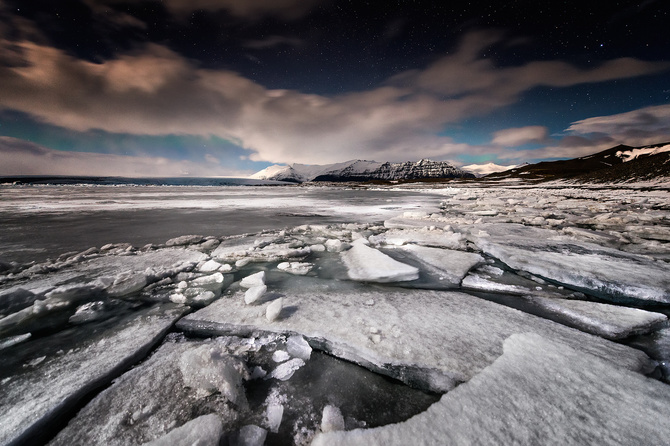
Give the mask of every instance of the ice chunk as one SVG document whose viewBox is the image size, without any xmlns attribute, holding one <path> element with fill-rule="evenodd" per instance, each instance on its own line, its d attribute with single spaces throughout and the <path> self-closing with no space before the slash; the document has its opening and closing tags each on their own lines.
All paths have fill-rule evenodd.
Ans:
<svg viewBox="0 0 670 446">
<path fill-rule="evenodd" d="M 309 360 L 311 355 L 312 349 L 308 342 L 300 335 L 293 335 L 288 338 L 286 345 L 287 351 L 291 356 L 302 359 L 305 361 Z"/>
<path fill-rule="evenodd" d="M 13 336 L 5 339 L 0 340 L 0 351 L 7 348 L 11 347 L 22 342 L 26 341 L 31 338 L 31 333 L 25 333 L 25 334 Z"/>
<path fill-rule="evenodd" d="M 318 343 L 322 349 L 334 355 L 419 387 L 436 391 L 445 391 L 469 379 L 499 356 L 503 340 L 515 332 L 535 332 L 635 370 L 652 371 L 653 363 L 640 351 L 602 339 L 520 311 L 462 293 L 421 290 L 383 289 L 357 284 L 340 290 L 318 286 L 320 280 L 304 278 L 304 285 L 284 296 L 287 306 L 299 308 L 289 316 L 271 323 L 258 316 L 258 309 L 236 300 L 220 300 L 205 308 L 183 317 L 176 326 L 188 332 L 208 334 L 234 334 L 244 336 L 259 330 L 281 333 L 299 334 Z M 370 340 L 370 327 L 375 327 L 386 339 L 376 344 Z M 368 300 L 374 300 L 374 306 L 365 305 Z"/>
<path fill-rule="evenodd" d="M 273 353 L 272 357 L 273 361 L 278 362 L 282 362 L 286 361 L 291 358 L 291 357 L 288 352 L 282 350 L 278 350 Z"/>
<path fill-rule="evenodd" d="M 346 245 L 345 244 L 345 243 L 338 239 L 330 239 L 325 242 L 326 251 L 331 252 L 340 252 L 344 250 Z"/>
<path fill-rule="evenodd" d="M 432 269 L 439 273 L 443 277 L 446 282 L 457 286 L 471 268 L 485 260 L 478 254 L 438 248 L 433 248 L 415 245 L 405 245 L 402 250 L 411 254 Z"/>
<path fill-rule="evenodd" d="M 372 429 L 317 434 L 312 444 L 316 446 L 337 445 L 367 445 L 371 444 L 400 445 L 415 444 L 419 438 L 422 444 L 524 444 L 547 443 L 560 445 L 569 444 L 664 444 L 670 435 L 670 424 L 666 423 L 670 415 L 670 386 L 614 365 L 610 362 L 576 350 L 562 343 L 548 340 L 536 334 L 515 334 L 505 341 L 503 355 L 471 380 L 443 396 L 441 400 L 426 411 L 405 422 Z"/>
<path fill-rule="evenodd" d="M 622 339 L 632 335 L 645 333 L 667 321 L 667 317 L 663 314 L 634 308 L 630 308 L 601 303 L 576 300 L 554 299 L 538 296 L 528 296 L 532 301 L 540 307 L 553 313 L 557 319 L 570 324 L 584 331 L 611 339 Z"/>
<path fill-rule="evenodd" d="M 271 403 L 267 406 L 266 413 L 267 428 L 273 433 L 277 433 L 281 424 L 283 416 L 284 410 L 284 405 L 277 403 Z"/>
<path fill-rule="evenodd" d="M 178 237 L 169 240 L 164 244 L 169 247 L 175 246 L 179 246 L 195 244 L 202 242 L 204 239 L 204 237 L 200 235 L 186 235 Z"/>
<path fill-rule="evenodd" d="M 107 289 L 107 293 L 111 296 L 120 297 L 138 292 L 148 284 L 148 277 L 142 272 L 137 273 L 127 272 L 116 277 L 112 285 Z"/>
<path fill-rule="evenodd" d="M 481 226 L 490 235 L 486 237 L 474 237 L 475 243 L 486 253 L 499 259 L 512 268 L 525 271 L 576 288 L 589 292 L 606 299 L 625 301 L 632 300 L 670 303 L 670 265 L 652 260 L 646 257 L 571 239 L 551 230 L 532 228 L 511 224 L 492 224 Z"/>
<path fill-rule="evenodd" d="M 206 262 L 198 269 L 202 272 L 207 273 L 218 271 L 222 266 L 222 264 L 214 260 L 210 260 Z"/>
<path fill-rule="evenodd" d="M 323 410 L 321 425 L 321 431 L 325 433 L 328 432 L 339 431 L 343 431 L 345 428 L 345 424 L 344 419 L 340 410 L 338 407 L 331 405 L 326 405 Z"/>
<path fill-rule="evenodd" d="M 244 399 L 244 391 L 242 385 L 243 377 L 242 372 L 246 366 L 237 358 L 227 355 L 224 349 L 216 346 L 205 345 L 186 351 L 180 357 L 179 366 L 185 385 L 193 388 L 202 390 L 204 394 L 210 394 L 217 391 L 233 403 L 238 403 Z"/>
<path fill-rule="evenodd" d="M 216 292 L 221 290 L 223 286 L 224 282 L 224 277 L 221 273 L 217 272 L 217 273 L 196 278 L 191 281 L 189 285 L 207 290 Z"/>
<path fill-rule="evenodd" d="M 268 432 L 264 429 L 255 425 L 246 425 L 241 428 L 236 439 L 238 441 L 233 441 L 232 444 L 234 446 L 263 446 Z"/>
<path fill-rule="evenodd" d="M 193 419 L 182 426 L 171 431 L 166 435 L 156 440 L 146 443 L 147 446 L 218 446 L 223 434 L 223 425 L 219 417 L 215 414 L 209 414 Z"/>
<path fill-rule="evenodd" d="M 426 246 L 441 247 L 452 249 L 458 249 L 463 247 L 463 236 L 458 233 L 449 232 L 437 229 L 431 230 L 427 229 L 393 229 L 377 236 L 370 237 L 370 241 L 375 244 L 402 245 L 409 243 L 422 245 Z"/>
<path fill-rule="evenodd" d="M 397 261 L 378 250 L 361 244 L 356 244 L 348 251 L 341 253 L 341 259 L 347 268 L 349 278 L 356 281 L 379 282 L 383 283 L 388 282 L 410 281 L 418 279 L 420 271 L 416 268 Z"/>
<path fill-rule="evenodd" d="M 269 304 L 266 309 L 266 319 L 271 322 L 274 322 L 280 315 L 283 308 L 283 298 L 280 297 Z"/>
<path fill-rule="evenodd" d="M 296 371 L 300 368 L 306 364 L 302 359 L 298 358 L 294 358 L 279 365 L 271 372 L 267 375 L 265 379 L 269 379 L 273 378 L 281 381 L 285 381 L 291 378 Z"/>
<path fill-rule="evenodd" d="M 50 428 L 58 415 L 75 408 L 78 402 L 93 389 L 107 383 L 143 356 L 172 326 L 175 320 L 183 314 L 184 309 L 168 304 L 137 311 L 132 315 L 117 320 L 116 325 L 78 338 L 71 353 L 49 357 L 33 368 L 25 369 L 4 385 L 0 397 L 0 444 L 31 444 L 31 440 Z M 0 381 L 15 369 L 12 365 L 13 358 L 5 356 L 3 360 L 3 368 L 0 372 Z"/>
<path fill-rule="evenodd" d="M 257 286 L 261 286 L 265 285 L 265 271 L 261 271 L 256 273 L 255 273 L 245 277 L 240 281 L 240 286 L 244 288 L 251 288 Z"/>
<path fill-rule="evenodd" d="M 251 304 L 255 302 L 267 292 L 267 285 L 256 285 L 251 287 L 245 292 L 244 299 L 246 304 Z"/>
<path fill-rule="evenodd" d="M 305 275 L 311 271 L 314 265 L 310 263 L 304 262 L 283 262 L 277 265 L 278 270 L 297 275 Z"/>
</svg>

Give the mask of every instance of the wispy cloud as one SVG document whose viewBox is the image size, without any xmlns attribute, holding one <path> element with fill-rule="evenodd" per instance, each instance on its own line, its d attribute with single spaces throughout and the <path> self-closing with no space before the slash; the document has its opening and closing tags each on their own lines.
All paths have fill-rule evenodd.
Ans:
<svg viewBox="0 0 670 446">
<path fill-rule="evenodd" d="M 297 47 L 304 45 L 304 41 L 297 38 L 292 37 L 288 37 L 276 35 L 272 35 L 263 39 L 255 40 L 250 40 L 243 43 L 244 47 L 252 49 L 266 49 L 284 45 L 288 46 Z"/>
<path fill-rule="evenodd" d="M 480 116 L 514 103 L 522 93 L 541 85 L 560 87 L 657 73 L 668 68 L 668 64 L 628 59 L 611 60 L 589 69 L 578 68 L 561 61 L 533 62 L 514 67 L 496 67 L 493 62 L 480 56 L 484 49 L 503 38 L 495 33 L 474 33 L 467 36 L 456 51 L 422 70 L 412 70 L 397 76 L 375 89 L 329 97 L 290 90 L 270 90 L 232 71 L 203 69 L 165 47 L 152 44 L 100 64 L 79 60 L 57 49 L 30 41 L 0 42 L 0 48 L 12 44 L 25 63 L 18 66 L 0 66 L 0 108 L 19 110 L 51 124 L 79 131 L 99 129 L 109 132 L 148 135 L 175 134 L 217 136 L 234 141 L 249 151 L 251 161 L 319 163 L 336 162 L 351 158 L 406 160 L 408 156 L 443 159 L 463 153 L 477 153 L 492 149 L 468 146 L 439 135 L 444 126 L 474 116 Z M 541 138 L 545 135 L 538 126 L 496 134 L 497 143 L 507 140 L 508 145 Z M 277 4 L 293 5 L 289 0 Z"/>
<path fill-rule="evenodd" d="M 8 176 L 15 175 L 74 175 L 97 176 L 154 177 L 209 176 L 244 177 L 251 173 L 227 170 L 219 164 L 219 160 L 210 155 L 205 155 L 205 159 L 200 163 L 187 160 L 172 160 L 162 157 L 130 156 L 81 152 L 72 152 L 52 150 L 33 143 L 13 138 L 0 136 L 0 175 Z"/>
<path fill-rule="evenodd" d="M 498 131 L 493 134 L 492 144 L 509 147 L 516 147 L 533 142 L 544 142 L 548 135 L 548 129 L 543 126 L 525 126 L 527 127 L 515 128 L 511 128 Z"/>
<path fill-rule="evenodd" d="M 670 104 L 647 107 L 624 113 L 590 118 L 574 122 L 565 130 L 566 135 L 561 137 L 556 143 L 536 150 L 528 150 L 502 153 L 500 158 L 515 159 L 568 158 L 584 156 L 607 149 L 619 144 L 638 146 L 666 142 L 670 141 Z"/>
</svg>

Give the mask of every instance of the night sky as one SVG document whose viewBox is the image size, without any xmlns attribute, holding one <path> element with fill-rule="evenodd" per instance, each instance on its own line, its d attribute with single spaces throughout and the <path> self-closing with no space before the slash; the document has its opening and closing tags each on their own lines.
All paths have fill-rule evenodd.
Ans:
<svg viewBox="0 0 670 446">
<path fill-rule="evenodd" d="M 629 1 L 452 1 L 224 0 L 0 0 L 0 175 L 40 174 L 150 176 L 245 176 L 274 163 L 325 164 L 357 159 L 382 161 L 447 160 L 459 165 L 490 162 L 505 165 L 587 155 L 622 143 L 635 146 L 670 141 L 670 2 L 663 0 Z"/>
</svg>

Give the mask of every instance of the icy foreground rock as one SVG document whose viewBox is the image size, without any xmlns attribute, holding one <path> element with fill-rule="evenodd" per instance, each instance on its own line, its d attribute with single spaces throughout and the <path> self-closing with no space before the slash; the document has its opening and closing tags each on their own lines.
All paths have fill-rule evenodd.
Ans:
<svg viewBox="0 0 670 446">
<path fill-rule="evenodd" d="M 380 251 L 361 244 L 356 244 L 350 249 L 342 253 L 341 258 L 348 271 L 348 277 L 353 280 L 360 281 L 385 283 L 390 282 L 410 281 L 418 279 L 419 275 L 419 271 L 417 268 L 404 264 L 393 259 Z"/>
<path fill-rule="evenodd" d="M 13 357 L 7 350 L 0 375 L 2 390 L 0 394 L 0 444 L 25 444 L 37 436 L 44 434 L 43 430 L 49 428 L 54 417 L 73 408 L 88 393 L 109 381 L 146 354 L 149 349 L 160 340 L 186 309 L 171 304 L 166 304 L 146 310 L 140 311 L 110 327 L 87 336 L 80 336 L 70 351 L 58 353 L 54 351 L 50 356 L 40 358 L 39 362 L 25 358 L 26 367 L 20 366 L 21 355 L 16 353 Z M 24 349 L 24 344 L 13 348 Z M 48 343 L 43 347 L 49 349 Z"/>
<path fill-rule="evenodd" d="M 632 299 L 653 302 L 670 303 L 670 265 L 641 256 L 602 246 L 565 237 L 553 230 L 532 228 L 514 224 L 486 224 L 476 226 L 470 230 L 474 241 L 482 251 L 499 259 L 512 268 L 524 271 L 616 301 L 628 301 Z"/>
<path fill-rule="evenodd" d="M 448 393 L 426 411 L 405 422 L 373 429 L 318 434 L 311 445 L 374 445 L 513 444 L 524 445 L 547 444 L 558 445 L 575 444 L 665 444 L 670 436 L 670 386 L 614 365 L 609 362 L 537 335 L 524 333 L 514 335 L 505 341 L 503 355 L 471 380 Z"/>
<path fill-rule="evenodd" d="M 491 363 L 501 354 L 503 340 L 515 333 L 534 332 L 636 371 L 650 371 L 651 362 L 644 353 L 564 326 L 544 319 L 462 293 L 402 290 L 359 285 L 355 288 L 338 291 L 319 289 L 316 279 L 311 287 L 306 285 L 284 296 L 284 305 L 293 310 L 286 317 L 270 322 L 266 320 L 264 306 L 247 306 L 238 299 L 222 299 L 180 320 L 176 326 L 186 331 L 203 335 L 248 335 L 265 331 L 302 335 L 315 347 L 420 388 L 436 391 L 446 391 L 469 379 Z M 375 305 L 366 305 L 372 299 Z"/>
</svg>

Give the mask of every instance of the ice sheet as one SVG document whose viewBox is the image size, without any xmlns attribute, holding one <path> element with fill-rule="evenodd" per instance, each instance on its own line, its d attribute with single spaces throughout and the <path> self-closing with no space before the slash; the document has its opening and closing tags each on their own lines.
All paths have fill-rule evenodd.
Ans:
<svg viewBox="0 0 670 446">
<path fill-rule="evenodd" d="M 405 422 L 373 429 L 317 434 L 312 446 L 341 445 L 370 445 L 517 444 L 524 445 L 545 444 L 558 445 L 575 444 L 664 444 L 670 434 L 670 424 L 666 423 L 670 415 L 670 387 L 657 381 L 635 373 L 536 334 L 514 334 L 504 342 L 504 354 L 472 379 L 445 395 L 425 412 Z"/>
<path fill-rule="evenodd" d="M 203 309 L 182 318 L 177 325 L 181 329 L 202 335 L 223 334 L 246 335 L 265 331 L 303 335 L 312 346 L 421 388 L 437 391 L 449 390 L 457 384 L 468 380 L 500 355 L 503 340 L 514 333 L 532 331 L 634 370 L 650 371 L 653 366 L 642 352 L 595 337 L 544 319 L 462 293 L 406 290 L 360 286 L 339 291 L 318 286 L 317 279 L 311 287 L 304 277 L 303 287 L 286 293 L 283 298 L 286 311 L 283 317 L 269 323 L 265 317 L 265 306 L 247 306 L 238 298 L 222 299 Z"/>
</svg>

